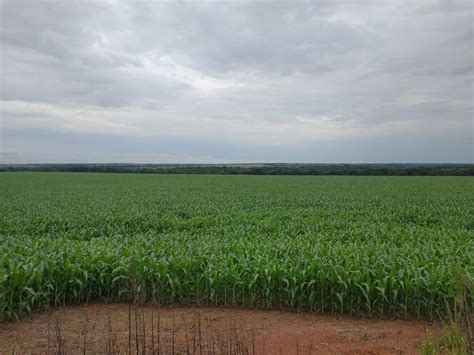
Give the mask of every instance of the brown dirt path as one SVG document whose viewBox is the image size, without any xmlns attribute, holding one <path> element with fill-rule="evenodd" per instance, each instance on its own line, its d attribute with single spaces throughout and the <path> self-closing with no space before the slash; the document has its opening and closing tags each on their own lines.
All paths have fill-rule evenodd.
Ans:
<svg viewBox="0 0 474 355">
<path fill-rule="evenodd" d="M 417 354 L 420 342 L 424 339 L 427 330 L 436 333 L 440 328 L 439 324 L 413 320 L 362 319 L 280 311 L 254 310 L 235 308 L 159 307 L 155 306 L 131 307 L 125 304 L 92 304 L 80 306 L 70 306 L 47 312 L 36 313 L 19 321 L 0 324 L 0 353 L 48 353 L 48 349 L 64 350 L 68 353 L 98 353 L 126 353 L 130 343 L 131 353 L 152 353 L 152 347 L 161 354 L 179 353 L 250 354 Z"/>
</svg>

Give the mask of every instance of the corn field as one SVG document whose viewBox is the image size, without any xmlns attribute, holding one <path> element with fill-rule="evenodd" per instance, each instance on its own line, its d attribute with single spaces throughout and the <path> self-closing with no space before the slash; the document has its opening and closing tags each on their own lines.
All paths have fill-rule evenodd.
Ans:
<svg viewBox="0 0 474 355">
<path fill-rule="evenodd" d="M 0 320 L 15 319 L 36 309 L 95 301 L 152 302 L 280 308 L 348 315 L 438 317 L 443 315 L 463 288 L 467 287 L 471 303 L 474 297 L 471 288 L 474 277 L 474 179 L 470 177 L 348 177 L 153 175 L 78 173 L 0 173 Z"/>
</svg>

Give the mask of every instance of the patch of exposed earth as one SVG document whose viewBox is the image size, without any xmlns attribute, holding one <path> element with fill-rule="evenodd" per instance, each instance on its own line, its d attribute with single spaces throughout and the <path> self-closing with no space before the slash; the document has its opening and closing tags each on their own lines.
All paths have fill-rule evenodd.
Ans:
<svg viewBox="0 0 474 355">
<path fill-rule="evenodd" d="M 68 353 L 153 353 L 168 354 L 172 353 L 187 354 L 344 354 L 415 354 L 419 352 L 419 346 L 428 331 L 435 333 L 439 330 L 440 325 L 418 320 L 363 319 L 271 310 L 253 310 L 240 308 L 176 307 L 141 306 L 136 307 L 125 304 L 90 304 L 78 306 L 69 306 L 46 312 L 37 312 L 18 321 L 0 324 L 0 353 L 46 353 L 62 351 Z"/>
</svg>

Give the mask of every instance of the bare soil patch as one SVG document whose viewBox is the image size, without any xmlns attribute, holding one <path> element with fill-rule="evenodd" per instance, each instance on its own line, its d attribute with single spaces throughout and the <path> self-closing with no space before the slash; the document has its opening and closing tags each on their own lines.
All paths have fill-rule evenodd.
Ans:
<svg viewBox="0 0 474 355">
<path fill-rule="evenodd" d="M 186 307 L 130 306 L 126 304 L 90 304 L 79 306 L 70 306 L 46 312 L 35 313 L 18 321 L 0 324 L 0 353 L 46 353 L 50 352 L 83 353 L 153 353 L 168 354 L 173 353 L 186 354 L 190 353 L 203 354 L 387 354 L 415 354 L 419 352 L 419 345 L 428 330 L 436 334 L 441 325 L 417 320 L 362 319 L 272 310 L 254 310 L 238 308 L 208 308 Z"/>
</svg>

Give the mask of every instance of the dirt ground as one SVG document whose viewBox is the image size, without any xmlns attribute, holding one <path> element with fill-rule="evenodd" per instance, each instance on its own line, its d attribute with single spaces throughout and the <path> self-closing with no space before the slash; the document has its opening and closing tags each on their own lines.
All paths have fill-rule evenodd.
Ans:
<svg viewBox="0 0 474 355">
<path fill-rule="evenodd" d="M 435 334 L 439 329 L 439 325 L 416 320 L 398 320 L 362 319 L 280 311 L 253 310 L 238 308 L 208 308 L 186 307 L 131 306 L 124 304 L 91 304 L 82 306 L 71 306 L 47 312 L 39 312 L 15 322 L 0 324 L 0 354 L 47 353 L 132 353 L 225 354 L 416 354 L 427 330 Z"/>
</svg>

